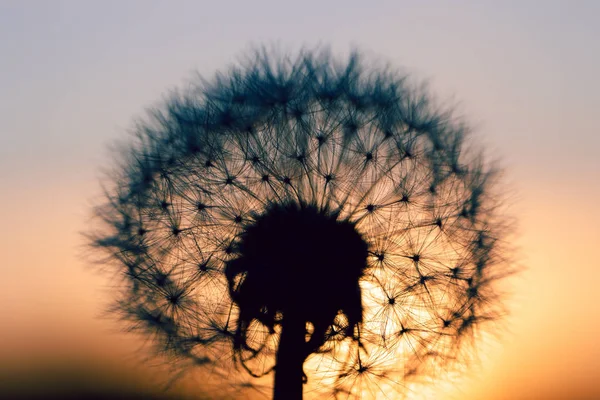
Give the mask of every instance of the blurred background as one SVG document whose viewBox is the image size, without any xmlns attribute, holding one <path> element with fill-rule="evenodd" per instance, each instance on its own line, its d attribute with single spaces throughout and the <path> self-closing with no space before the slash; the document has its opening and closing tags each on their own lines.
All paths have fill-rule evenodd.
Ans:
<svg viewBox="0 0 600 400">
<path fill-rule="evenodd" d="M 355 1 L 130 1 L 6 1 L 0 2 L 0 321 L 0 397 L 19 394 L 78 393 L 135 398 L 211 398 L 201 379 L 184 378 L 165 392 L 161 361 L 144 358 L 140 339 L 120 332 L 119 324 L 101 316 L 110 298 L 108 280 L 86 261 L 82 233 L 89 222 L 92 202 L 98 199 L 101 168 L 111 165 L 108 145 L 127 135 L 135 120 L 172 88 L 183 85 L 197 72 L 206 77 L 234 62 L 250 45 L 273 44 L 294 51 L 303 46 L 330 45 L 334 53 L 347 54 L 354 46 L 427 82 L 442 104 L 453 104 L 474 128 L 476 141 L 505 166 L 506 188 L 517 224 L 518 263 L 526 270 L 510 280 L 510 314 L 492 338 L 481 344 L 478 364 L 456 383 L 440 385 L 412 396 L 411 400 L 600 399 L 600 264 L 594 251 L 600 249 L 600 131 L 597 124 L 600 107 L 600 24 L 600 3 L 593 1 Z"/>
</svg>

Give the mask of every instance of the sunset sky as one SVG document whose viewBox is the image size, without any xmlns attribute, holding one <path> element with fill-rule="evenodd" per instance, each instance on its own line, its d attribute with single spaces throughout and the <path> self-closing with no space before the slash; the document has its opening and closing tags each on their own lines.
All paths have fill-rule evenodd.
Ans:
<svg viewBox="0 0 600 400">
<path fill-rule="evenodd" d="M 413 399 L 467 400 L 600 399 L 600 257 L 592 252 L 600 249 L 600 129 L 597 121 L 600 110 L 600 2 L 590 1 L 324 1 L 61 1 L 0 1 L 0 274 L 0 376 L 30 384 L 54 366 L 105 376 L 97 380 L 155 390 L 147 381 L 157 372 L 146 363 L 142 368 L 135 358 L 136 340 L 120 333 L 118 324 L 100 317 L 109 297 L 106 278 L 88 263 L 82 235 L 88 226 L 102 168 L 110 165 L 110 143 L 127 135 L 135 120 L 172 88 L 181 86 L 197 72 L 206 77 L 236 61 L 250 45 L 273 44 L 291 50 L 323 44 L 342 55 L 357 47 L 378 61 L 385 60 L 427 83 L 440 102 L 452 104 L 472 125 L 476 142 L 503 165 L 507 196 L 516 225 L 517 263 L 524 271 L 510 279 L 509 316 L 499 326 L 493 338 L 480 345 L 479 361 L 459 383 L 442 385 Z M 183 382 L 174 391 L 191 394 L 199 382 Z M 0 383 L 0 398 L 4 385 L 17 387 L 21 382 Z"/>
</svg>

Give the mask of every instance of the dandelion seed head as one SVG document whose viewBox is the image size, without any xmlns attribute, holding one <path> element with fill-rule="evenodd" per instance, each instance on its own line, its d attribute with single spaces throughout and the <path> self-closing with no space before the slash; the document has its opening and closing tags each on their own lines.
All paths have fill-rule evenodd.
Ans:
<svg viewBox="0 0 600 400">
<path fill-rule="evenodd" d="M 465 148 L 465 126 L 447 111 L 436 108 L 428 95 L 397 73 L 364 65 L 357 53 L 341 63 L 325 51 L 303 52 L 295 59 L 259 50 L 248 64 L 237 66 L 182 93 L 175 93 L 137 127 L 137 137 L 114 175 L 114 184 L 98 214 L 101 226 L 93 235 L 93 244 L 107 252 L 125 279 L 116 310 L 136 329 L 147 332 L 160 347 L 215 371 L 227 371 L 233 363 L 254 378 L 273 372 L 282 322 L 292 315 L 306 326 L 306 384 L 349 397 L 360 397 L 378 389 L 402 394 L 411 378 L 469 358 L 469 341 L 486 321 L 496 319 L 501 308 L 494 292 L 494 282 L 508 272 L 502 254 L 504 230 L 493 185 L 495 172 Z"/>
</svg>

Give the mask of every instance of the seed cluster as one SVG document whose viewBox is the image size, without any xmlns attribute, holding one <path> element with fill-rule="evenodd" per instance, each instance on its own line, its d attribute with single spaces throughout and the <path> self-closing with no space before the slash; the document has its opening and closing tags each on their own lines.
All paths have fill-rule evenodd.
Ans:
<svg viewBox="0 0 600 400">
<path fill-rule="evenodd" d="M 305 369 L 309 383 L 314 382 L 329 394 L 347 398 L 383 391 L 401 392 L 410 377 L 428 375 L 438 366 L 462 359 L 464 344 L 472 338 L 481 322 L 496 318 L 498 310 L 493 284 L 507 272 L 499 250 L 502 231 L 492 190 L 493 175 L 476 154 L 467 154 L 464 127 L 447 113 L 436 110 L 423 92 L 409 85 L 405 77 L 383 70 L 365 68 L 356 54 L 345 63 L 338 63 L 325 52 L 305 52 L 293 60 L 259 51 L 254 60 L 169 99 L 137 128 L 137 141 L 128 148 L 122 165 L 114 172 L 105 203 L 97 210 L 103 224 L 92 234 L 94 245 L 107 251 L 123 279 L 116 309 L 133 327 L 148 333 L 169 354 L 211 367 L 212 372 L 225 371 L 233 359 L 253 376 L 261 376 L 273 370 L 279 332 L 277 324 L 268 327 L 256 317 L 240 325 L 240 306 L 232 298 L 225 267 L 241 256 L 240 239 L 266 210 L 280 204 L 307 205 L 353 225 L 368 246 L 367 266 L 359 282 L 363 309 L 362 322 L 349 327 L 349 318 L 340 312 L 326 329 L 324 342 L 306 362 Z M 319 280 L 318 271 L 311 270 L 315 282 Z M 307 337 L 315 329 L 307 325 Z"/>
</svg>

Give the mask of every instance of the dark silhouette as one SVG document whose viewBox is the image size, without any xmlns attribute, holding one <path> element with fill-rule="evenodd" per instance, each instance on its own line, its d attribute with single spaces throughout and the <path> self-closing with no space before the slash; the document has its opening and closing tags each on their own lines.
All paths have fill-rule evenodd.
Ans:
<svg viewBox="0 0 600 400">
<path fill-rule="evenodd" d="M 386 70 L 365 68 L 355 53 L 347 63 L 338 63 L 326 52 L 303 52 L 295 61 L 260 50 L 247 65 L 236 67 L 208 82 L 197 83 L 185 94 L 173 94 L 137 128 L 137 141 L 128 145 L 106 191 L 107 201 L 97 209 L 103 224 L 91 235 L 94 245 L 104 250 L 116 265 L 122 284 L 115 310 L 135 328 L 147 332 L 166 354 L 211 368 L 212 373 L 227 378 L 228 361 L 258 378 L 274 371 L 274 399 L 302 399 L 303 384 L 315 379 L 323 391 L 346 398 L 382 391 L 393 398 L 401 394 L 409 377 L 425 375 L 448 363 L 465 361 L 464 345 L 483 322 L 498 317 L 499 306 L 493 284 L 508 272 L 499 251 L 504 226 L 492 188 L 494 172 L 482 163 L 480 156 L 466 151 L 464 126 L 446 111 L 436 110 L 423 92 L 409 85 L 405 77 Z"/>
</svg>

